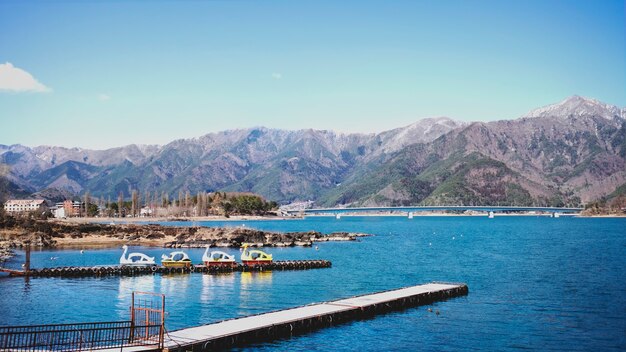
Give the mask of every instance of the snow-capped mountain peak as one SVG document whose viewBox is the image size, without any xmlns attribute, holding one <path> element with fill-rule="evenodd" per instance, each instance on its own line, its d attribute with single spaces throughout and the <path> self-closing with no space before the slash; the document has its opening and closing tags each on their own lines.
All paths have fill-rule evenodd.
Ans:
<svg viewBox="0 0 626 352">
<path fill-rule="evenodd" d="M 380 152 L 391 153 L 399 150 L 411 144 L 420 143 L 428 143 L 456 128 L 467 125 L 466 122 L 454 120 L 447 117 L 434 117 L 432 118 L 424 118 L 410 125 L 379 134 L 383 141 L 383 144 Z"/>
<path fill-rule="evenodd" d="M 558 117 L 563 118 L 589 116 L 598 116 L 613 121 L 620 119 L 626 119 L 626 109 L 621 109 L 616 106 L 607 104 L 594 99 L 574 95 L 558 103 L 535 109 L 523 116 L 528 118 L 537 117 Z"/>
</svg>

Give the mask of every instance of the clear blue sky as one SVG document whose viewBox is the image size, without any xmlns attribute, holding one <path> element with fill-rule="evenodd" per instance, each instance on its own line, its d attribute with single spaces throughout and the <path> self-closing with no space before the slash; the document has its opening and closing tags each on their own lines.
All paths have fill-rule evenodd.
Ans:
<svg viewBox="0 0 626 352">
<path fill-rule="evenodd" d="M 624 0 L 582 1 L 531 0 L 519 1 L 290 1 L 30 1 L 6 0 L 0 2 L 0 64 L 8 63 L 26 72 L 47 89 L 38 91 L 0 91 L 0 144 L 54 145 L 102 148 L 136 143 L 164 144 L 175 139 L 193 137 L 220 130 L 261 126 L 290 129 L 312 128 L 351 132 L 377 132 L 410 124 L 423 117 L 446 116 L 462 120 L 492 120 L 518 117 L 531 109 L 559 101 L 575 93 L 620 106 L 626 106 L 626 33 Z"/>
</svg>

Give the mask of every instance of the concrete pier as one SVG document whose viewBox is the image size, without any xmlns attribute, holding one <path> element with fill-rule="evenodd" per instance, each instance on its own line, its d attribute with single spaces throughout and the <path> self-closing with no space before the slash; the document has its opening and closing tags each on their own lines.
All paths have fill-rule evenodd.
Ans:
<svg viewBox="0 0 626 352">
<path fill-rule="evenodd" d="M 409 287 L 372 294 L 299 307 L 224 321 L 202 326 L 174 331 L 167 334 L 164 344 L 164 351 L 181 352 L 191 352 L 219 350 L 249 343 L 287 337 L 300 333 L 334 325 L 353 320 L 365 318 L 395 310 L 405 309 L 468 294 L 468 287 L 464 284 L 431 283 L 423 285 Z"/>
</svg>

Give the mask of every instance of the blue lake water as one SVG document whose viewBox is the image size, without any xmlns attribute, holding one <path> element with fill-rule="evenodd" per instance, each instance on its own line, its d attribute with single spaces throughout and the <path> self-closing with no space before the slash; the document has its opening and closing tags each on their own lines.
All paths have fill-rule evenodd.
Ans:
<svg viewBox="0 0 626 352">
<path fill-rule="evenodd" d="M 356 242 L 318 243 L 319 248 L 266 248 L 276 260 L 297 259 L 329 259 L 334 263 L 332 268 L 319 270 L 213 275 L 188 275 L 61 279 L 57 278 L 0 278 L 0 325 L 7 325 L 120 320 L 128 319 L 131 292 L 135 290 L 160 292 L 166 294 L 167 328 L 172 330 L 230 318 L 434 281 L 464 282 L 469 285 L 470 295 L 432 304 L 431 309 L 440 311 L 437 315 L 421 307 L 345 324 L 295 337 L 247 347 L 241 350 L 288 351 L 420 350 L 424 351 L 511 350 L 626 351 L 626 219 L 551 218 L 539 217 L 419 217 L 410 220 L 400 217 L 315 217 L 302 220 L 182 223 L 168 223 L 173 225 L 238 226 L 278 231 L 349 231 L 375 234 Z M 38 251 L 32 253 L 32 267 L 117 264 L 122 249 L 89 249 L 83 254 L 76 250 Z M 163 248 L 133 248 L 159 258 Z M 200 262 L 203 249 L 188 250 L 193 262 Z M 23 259 L 21 255 L 9 264 L 17 268 Z"/>
</svg>

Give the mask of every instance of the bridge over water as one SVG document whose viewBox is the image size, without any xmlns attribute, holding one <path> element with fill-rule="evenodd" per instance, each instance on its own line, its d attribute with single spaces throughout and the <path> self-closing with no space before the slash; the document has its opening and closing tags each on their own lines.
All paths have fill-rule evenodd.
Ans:
<svg viewBox="0 0 626 352">
<path fill-rule="evenodd" d="M 381 213 L 406 213 L 410 218 L 415 213 L 420 212 L 437 211 L 441 212 L 448 211 L 462 212 L 467 211 L 474 211 L 485 212 L 491 216 L 495 213 L 502 212 L 534 212 L 551 213 L 555 218 L 562 214 L 572 214 L 579 213 L 584 209 L 576 207 L 575 208 L 557 207 L 535 207 L 513 206 L 401 206 L 399 207 L 366 207 L 344 208 L 322 208 L 286 211 L 287 213 L 295 215 L 299 214 L 308 215 L 325 214 L 334 215 L 338 217 L 342 214 Z"/>
</svg>

